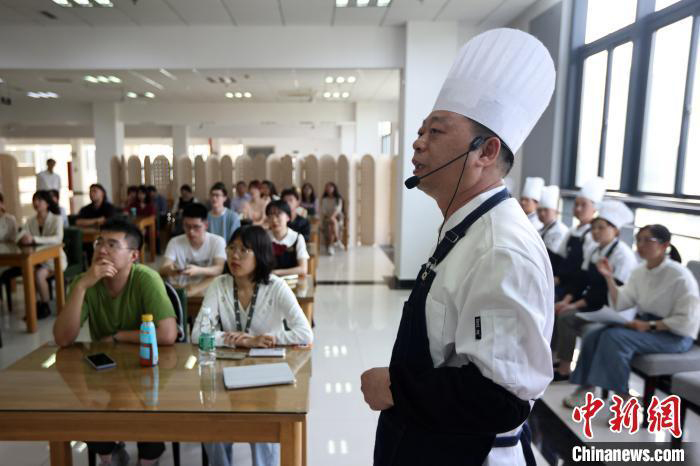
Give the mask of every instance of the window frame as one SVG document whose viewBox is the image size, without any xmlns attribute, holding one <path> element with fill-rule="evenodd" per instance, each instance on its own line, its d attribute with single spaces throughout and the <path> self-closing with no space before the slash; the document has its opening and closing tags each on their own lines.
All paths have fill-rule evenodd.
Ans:
<svg viewBox="0 0 700 466">
<path fill-rule="evenodd" d="M 608 50 L 603 116 L 598 163 L 598 175 L 603 176 L 605 165 L 605 152 L 612 63 L 615 48 L 628 42 L 633 43 L 633 48 L 625 125 L 624 144 L 619 190 L 608 191 L 640 197 L 650 196 L 680 199 L 700 199 L 700 195 L 683 194 L 683 189 L 690 117 L 693 92 L 700 92 L 700 89 L 693 89 L 700 45 L 700 3 L 695 0 L 682 0 L 658 12 L 654 12 L 655 0 L 638 0 L 635 22 L 587 44 L 584 43 L 588 0 L 573 1 L 571 32 L 571 51 L 567 84 L 564 144 L 566 156 L 562 162 L 561 178 L 567 189 L 576 189 L 576 176 L 584 64 L 587 58 L 605 50 Z M 644 128 L 648 103 L 649 77 L 654 34 L 657 30 L 690 16 L 692 25 L 678 148 L 676 170 L 672 194 L 641 191 L 639 185 Z"/>
</svg>

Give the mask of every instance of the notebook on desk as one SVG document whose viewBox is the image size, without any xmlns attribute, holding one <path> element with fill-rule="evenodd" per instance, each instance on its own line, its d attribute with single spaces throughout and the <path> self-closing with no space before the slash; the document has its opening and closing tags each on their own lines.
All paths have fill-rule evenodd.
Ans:
<svg viewBox="0 0 700 466">
<path fill-rule="evenodd" d="M 291 384 L 296 381 L 293 372 L 287 363 L 276 363 L 272 364 L 261 364 L 230 367 L 223 368 L 224 384 L 227 389 L 235 389 L 248 388 L 286 384 Z"/>
</svg>

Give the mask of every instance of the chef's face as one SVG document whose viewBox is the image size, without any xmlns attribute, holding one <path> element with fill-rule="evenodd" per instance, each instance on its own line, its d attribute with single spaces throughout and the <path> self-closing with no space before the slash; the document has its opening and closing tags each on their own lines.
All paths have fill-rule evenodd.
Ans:
<svg viewBox="0 0 700 466">
<path fill-rule="evenodd" d="M 477 136 L 474 125 L 464 116 L 448 111 L 433 111 L 423 122 L 418 131 L 418 136 L 413 144 L 414 154 L 412 161 L 414 165 L 414 175 L 421 176 L 457 157 L 467 151 L 472 140 Z M 419 189 L 434 198 L 440 203 L 440 199 L 451 197 L 459 180 L 464 160 L 459 160 L 452 165 L 436 172 L 420 182 Z M 496 167 L 492 167 L 496 162 L 499 145 L 493 160 L 486 160 L 485 154 L 487 143 L 479 149 L 466 156 L 466 165 L 460 186 L 460 191 L 470 190 L 475 188 L 487 170 Z M 487 141 L 497 141 L 497 138 L 492 138 Z"/>
<path fill-rule="evenodd" d="M 554 209 L 541 207 L 537 207 L 537 217 L 544 225 L 548 225 L 556 219 L 557 211 Z"/>
<path fill-rule="evenodd" d="M 537 201 L 531 198 L 527 197 L 521 197 L 519 201 L 521 207 L 524 211 L 528 215 L 536 211 L 538 205 Z"/>
<path fill-rule="evenodd" d="M 596 218 L 593 222 L 591 226 L 591 233 L 594 240 L 601 245 L 606 245 L 613 241 L 617 237 L 619 232 L 617 228 L 605 220 L 601 218 Z"/>
<path fill-rule="evenodd" d="M 575 199 L 574 208 L 573 212 L 575 217 L 583 224 L 590 223 L 595 213 L 595 206 L 592 201 L 586 198 L 582 197 L 576 197 Z"/>
</svg>

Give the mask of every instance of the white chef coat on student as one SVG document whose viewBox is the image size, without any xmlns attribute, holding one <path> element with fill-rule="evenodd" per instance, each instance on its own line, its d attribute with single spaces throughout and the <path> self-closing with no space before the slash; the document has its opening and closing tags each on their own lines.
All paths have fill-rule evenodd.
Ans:
<svg viewBox="0 0 700 466">
<path fill-rule="evenodd" d="M 593 238 L 590 231 L 591 225 L 589 224 L 579 224 L 579 225 L 571 227 L 561 243 L 558 251 L 552 251 L 565 258 L 567 257 L 567 243 L 570 237 L 574 237 L 579 238 L 583 235 L 583 253 L 584 257 L 589 257 L 592 252 L 598 245 Z"/>
<path fill-rule="evenodd" d="M 554 286 L 550 261 L 542 240 L 515 199 L 511 198 L 501 203 L 476 221 L 436 269 L 436 275 L 426 301 L 426 321 L 431 356 L 435 367 L 446 366 L 457 367 L 470 363 L 475 364 L 482 374 L 523 400 L 534 400 L 543 394 L 553 375 L 550 346 L 554 316 Z M 485 462 L 488 466 L 526 464 L 519 443 L 515 447 L 493 448 Z M 482 203 L 503 188 L 502 186 L 481 194 L 454 213 L 445 223 L 443 234 L 455 226 Z M 481 317 L 481 339 L 475 339 L 475 317 Z M 516 435 L 519 428 L 499 436 Z"/>
<path fill-rule="evenodd" d="M 639 312 L 651 313 L 662 318 L 662 322 L 675 334 L 696 339 L 700 328 L 700 301 L 697 281 L 691 272 L 685 266 L 670 259 L 666 258 L 660 265 L 652 269 L 648 269 L 645 262 L 634 269 L 625 285 L 618 288 L 617 300 L 614 305 L 616 309 L 621 310 L 636 306 Z"/>
<path fill-rule="evenodd" d="M 620 240 L 610 243 L 603 248 L 597 247 L 586 255 L 584 250 L 584 260 L 582 265 L 582 269 L 586 270 L 591 262 L 595 265 L 598 261 L 606 256 L 608 252 L 617 241 L 617 245 L 608 259 L 613 270 L 613 277 L 623 283 L 627 282 L 632 272 L 639 264 L 637 257 L 628 245 Z"/>
<path fill-rule="evenodd" d="M 564 223 L 559 220 L 555 220 L 553 225 L 542 227 L 539 231 L 545 245 L 546 249 L 555 253 L 560 249 L 562 242 L 567 235 L 568 229 Z"/>
<path fill-rule="evenodd" d="M 536 231 L 539 231 L 543 226 L 542 222 L 539 219 L 536 213 L 537 212 L 533 212 L 529 214 L 528 213 L 527 217 L 531 223 L 535 228 Z"/>
</svg>

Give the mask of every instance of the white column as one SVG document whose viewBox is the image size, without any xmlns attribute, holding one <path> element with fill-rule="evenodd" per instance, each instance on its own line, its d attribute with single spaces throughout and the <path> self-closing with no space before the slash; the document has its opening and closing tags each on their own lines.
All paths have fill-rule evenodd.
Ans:
<svg viewBox="0 0 700 466">
<path fill-rule="evenodd" d="M 89 202 L 89 181 L 87 178 L 87 161 L 83 154 L 83 145 L 81 140 L 77 139 L 70 140 L 71 147 L 73 190 L 73 196 L 70 201 L 71 203 L 71 212 L 77 212 L 77 209 Z"/>
<path fill-rule="evenodd" d="M 345 155 L 349 157 L 356 153 L 355 138 L 355 123 L 342 123 L 339 125 L 340 135 L 340 153 Z"/>
<path fill-rule="evenodd" d="M 0 153 L 3 153 L 5 149 L 6 141 L 4 138 L 0 137 Z"/>
<path fill-rule="evenodd" d="M 371 102 L 357 102 L 355 105 L 355 118 L 356 124 L 355 133 L 356 141 L 355 145 L 356 153 L 360 156 L 367 154 L 378 156 L 380 151 L 380 141 L 378 128 L 379 116 L 375 105 Z"/>
<path fill-rule="evenodd" d="M 188 142 L 189 130 L 188 126 L 180 125 L 172 126 L 173 152 L 174 159 L 175 158 L 183 156 L 187 156 L 188 152 Z"/>
<path fill-rule="evenodd" d="M 218 138 L 212 138 L 211 141 L 211 153 L 214 154 L 221 156 L 221 140 Z"/>
<path fill-rule="evenodd" d="M 395 185 L 398 210 L 395 241 L 395 277 L 400 280 L 415 280 L 421 264 L 427 260 L 436 243 L 438 229 L 442 220 L 442 216 L 434 200 L 417 189 L 407 190 L 403 185 L 403 180 L 412 175 L 413 167 L 411 161 L 413 154 L 412 146 L 421 123 L 431 111 L 438 93 L 457 53 L 458 31 L 456 23 L 448 23 L 408 22 L 406 29 L 406 56 L 402 79 L 399 124 L 400 129 L 399 156 Z"/>
<path fill-rule="evenodd" d="M 112 186 L 110 173 L 111 163 L 111 159 L 114 155 L 119 156 L 123 155 L 124 145 L 124 123 L 120 120 L 118 104 L 107 102 L 95 102 L 93 105 L 93 127 L 95 142 L 95 154 L 98 183 L 102 184 L 108 194 L 112 193 Z"/>
</svg>

